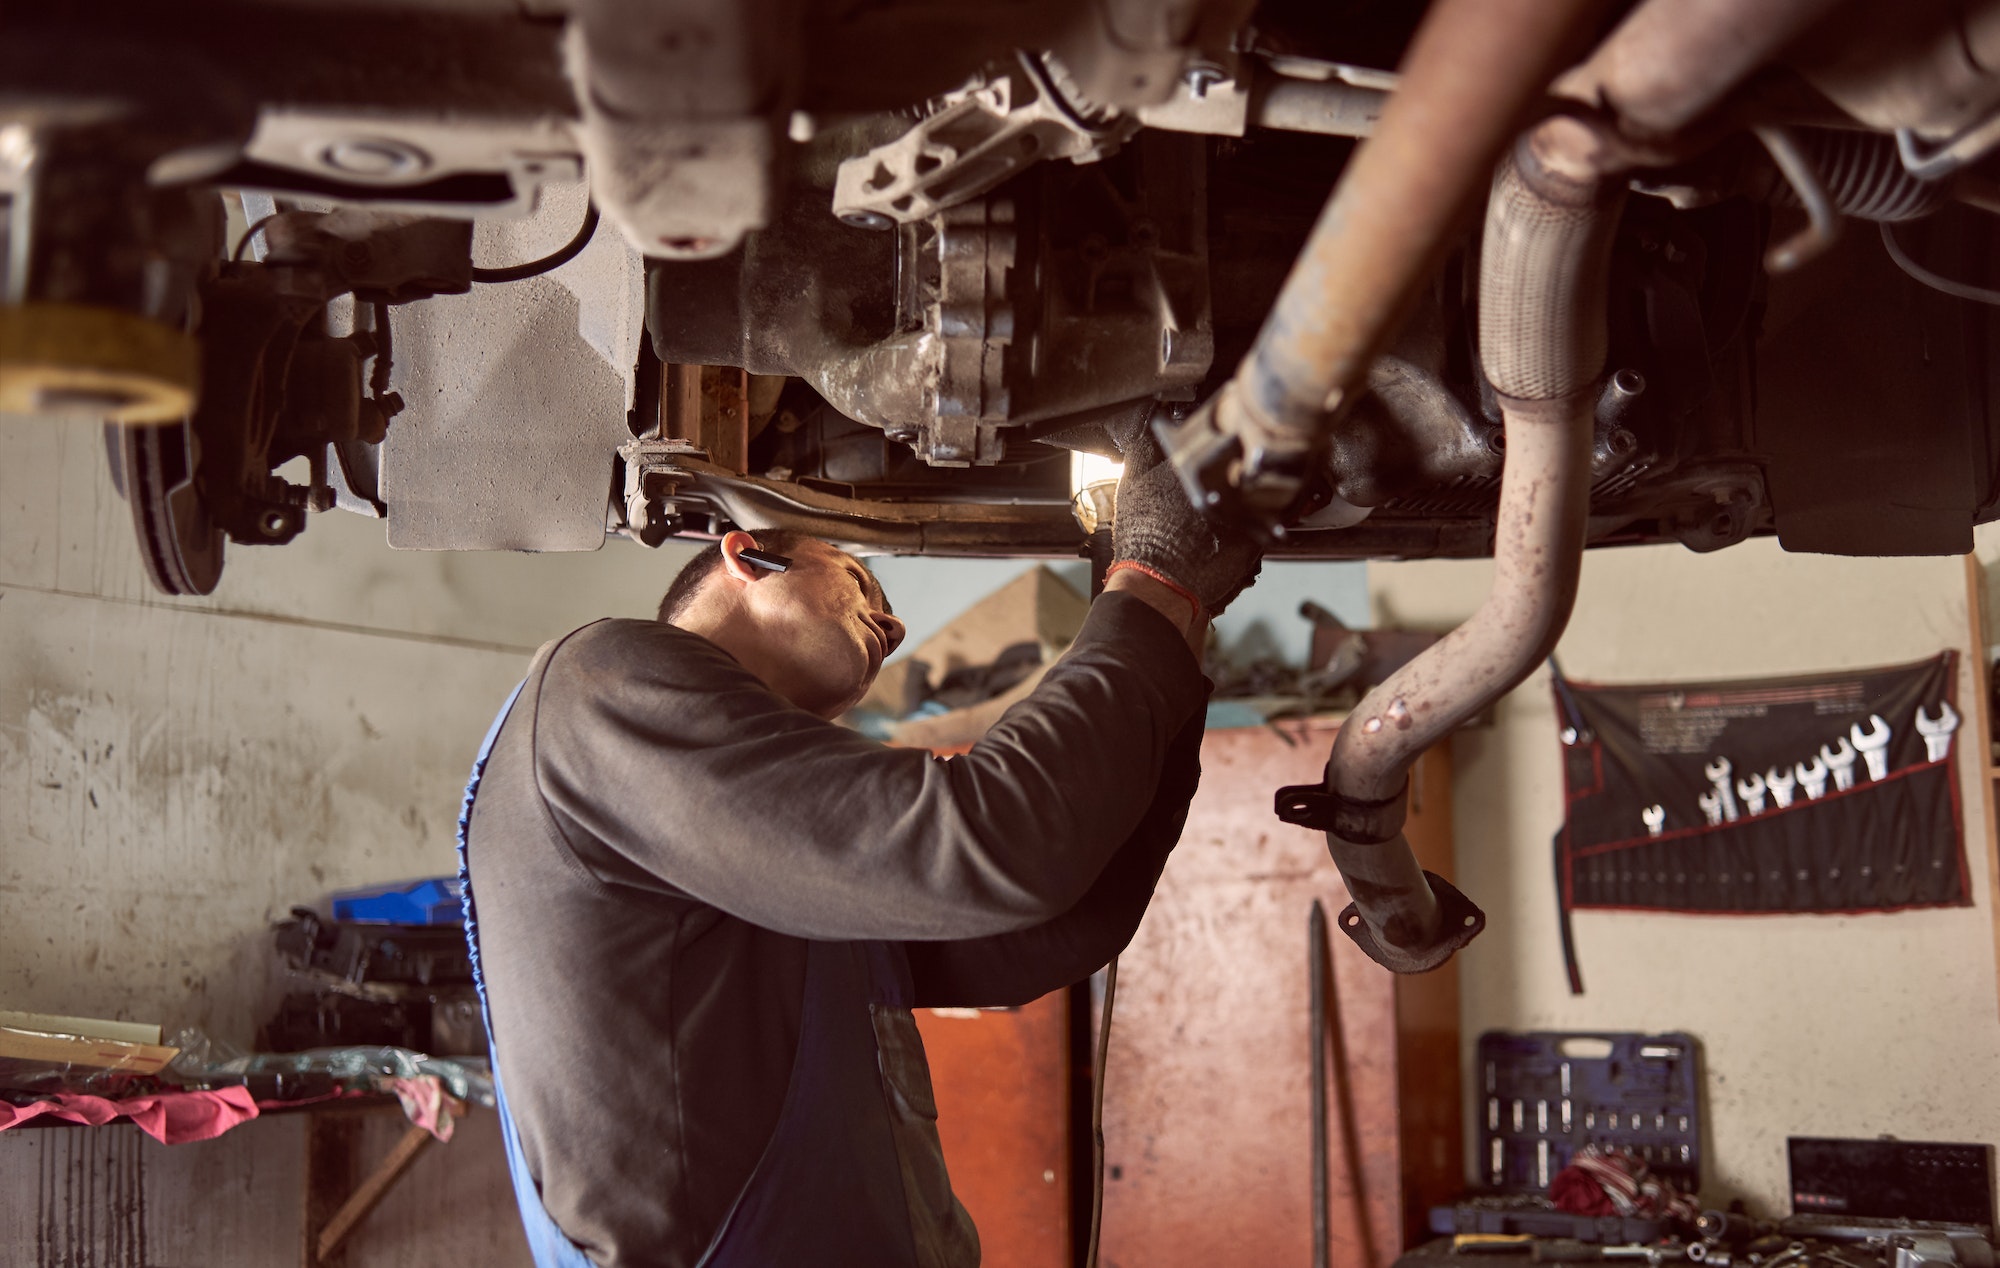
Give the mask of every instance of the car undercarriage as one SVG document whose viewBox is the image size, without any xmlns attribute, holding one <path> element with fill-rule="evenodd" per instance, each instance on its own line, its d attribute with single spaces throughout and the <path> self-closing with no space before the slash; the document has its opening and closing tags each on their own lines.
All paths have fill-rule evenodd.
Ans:
<svg viewBox="0 0 2000 1268">
<path fill-rule="evenodd" d="M 572 550 L 782 527 L 885 553 L 1076 555 L 1095 524 L 1072 461 L 1149 426 L 1196 504 L 1290 558 L 1496 557 L 1495 595 L 1479 616 L 1364 702 L 1337 745 L 1325 788 L 1280 795 L 1281 814 L 1322 828 L 1358 896 L 1382 962 L 1417 969 L 1456 937 L 1396 840 L 1403 775 L 1418 752 L 1537 664 L 1563 627 L 1583 547 L 1672 540 L 1703 552 L 1769 534 L 1793 550 L 1856 554 L 1961 554 L 2000 502 L 1989 277 L 2000 124 L 2000 3 L 1437 0 L 1427 6 L 1293 0 L 1096 0 L 1091 4 L 817 0 L 428 0 L 354 7 L 305 3 L 73 4 L 0 16 L 0 180 L 8 242 L 0 320 L 0 410 L 98 415 L 149 575 L 169 595 L 213 592 L 229 546 L 283 545 L 335 507 L 384 518 L 391 545 L 423 549 Z M 534 259 L 490 264 L 492 244 L 561 212 L 568 245 Z"/>
</svg>

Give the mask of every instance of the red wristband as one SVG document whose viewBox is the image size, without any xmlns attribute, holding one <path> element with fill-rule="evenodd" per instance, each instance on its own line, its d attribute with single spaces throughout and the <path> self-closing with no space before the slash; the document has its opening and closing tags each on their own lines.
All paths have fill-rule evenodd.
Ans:
<svg viewBox="0 0 2000 1268">
<path fill-rule="evenodd" d="M 1106 572 L 1106 582 L 1120 570 L 1132 570 L 1155 580 L 1188 602 L 1193 610 L 1192 620 L 1199 621 L 1203 614 L 1203 606 L 1195 595 L 1185 587 L 1163 575 L 1156 570 L 1139 562 L 1127 560 L 1113 563 Z"/>
</svg>

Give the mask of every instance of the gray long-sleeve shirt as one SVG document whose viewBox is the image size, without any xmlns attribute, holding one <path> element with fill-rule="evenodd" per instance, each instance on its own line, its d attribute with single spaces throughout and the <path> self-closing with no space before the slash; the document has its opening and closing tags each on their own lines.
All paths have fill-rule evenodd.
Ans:
<svg viewBox="0 0 2000 1268">
<path fill-rule="evenodd" d="M 1129 941 L 1182 824 L 1195 783 L 1205 686 L 1195 660 L 1169 622 L 1130 595 L 1101 595 L 1071 651 L 971 751 L 946 762 L 921 751 L 888 748 L 790 706 L 713 643 L 667 624 L 611 619 L 574 632 L 540 657 L 493 749 L 471 818 L 469 859 L 500 1069 L 526 1157 L 552 1217 L 600 1262 L 626 1268 L 690 1268 L 749 1176 L 778 1118 L 797 1042 L 807 939 L 906 940 L 919 1005 L 1019 1004 L 1087 975 Z"/>
</svg>

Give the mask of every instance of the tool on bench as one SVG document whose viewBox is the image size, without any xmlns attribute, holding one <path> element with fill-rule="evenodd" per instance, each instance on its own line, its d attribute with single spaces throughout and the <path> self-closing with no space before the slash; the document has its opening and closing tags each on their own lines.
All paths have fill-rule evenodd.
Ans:
<svg viewBox="0 0 2000 1268">
<path fill-rule="evenodd" d="M 1775 1227 L 1768 1222 L 1756 1220 L 1742 1212 L 1717 1209 L 1703 1210 L 1696 1222 L 1696 1229 L 1705 1242 L 1741 1246 L 1754 1238 L 1772 1233 Z"/>
<path fill-rule="evenodd" d="M 1677 1242 L 1619 1245 L 1600 1245 L 1567 1238 L 1536 1239 L 1532 1244 L 1531 1257 L 1536 1263 L 1562 1263 L 1639 1260 L 1654 1266 L 1690 1259 L 1690 1246 Z"/>
</svg>

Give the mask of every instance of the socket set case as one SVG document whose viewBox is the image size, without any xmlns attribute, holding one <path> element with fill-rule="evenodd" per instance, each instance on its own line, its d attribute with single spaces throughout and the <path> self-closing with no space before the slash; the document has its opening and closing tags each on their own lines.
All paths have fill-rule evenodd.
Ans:
<svg viewBox="0 0 2000 1268">
<path fill-rule="evenodd" d="M 1664 1217 L 1630 1216 L 1590 1216 L 1555 1210 L 1547 1198 L 1526 1194 L 1470 1198 L 1452 1206 L 1433 1207 L 1430 1212 L 1429 1230 L 1438 1235 L 1471 1234 L 1522 1235 L 1547 1238 L 1561 1238 L 1599 1245 L 1643 1244 L 1661 1241 L 1675 1231 L 1674 1222 Z"/>
<path fill-rule="evenodd" d="M 1630 1150 L 1660 1176 L 1687 1192 L 1698 1192 L 1701 1164 L 1698 1048 L 1692 1036 L 1678 1032 L 1659 1034 L 1494 1031 L 1480 1036 L 1475 1077 L 1480 1091 L 1478 1172 L 1489 1192 L 1545 1194 L 1553 1177 L 1587 1144 Z"/>
</svg>

